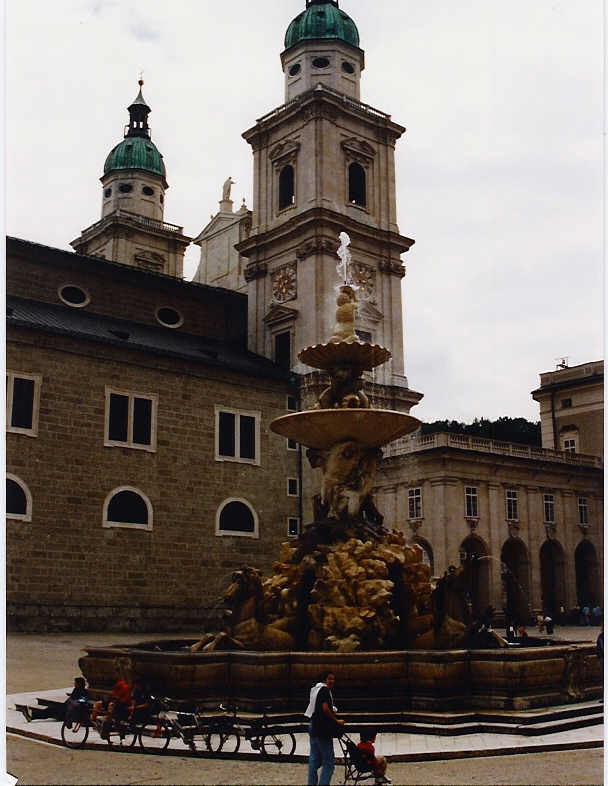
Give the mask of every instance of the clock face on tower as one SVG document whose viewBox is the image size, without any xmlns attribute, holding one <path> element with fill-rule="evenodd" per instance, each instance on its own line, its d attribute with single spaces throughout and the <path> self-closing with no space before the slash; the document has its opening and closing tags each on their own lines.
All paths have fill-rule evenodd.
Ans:
<svg viewBox="0 0 608 786">
<path fill-rule="evenodd" d="M 293 300 L 297 297 L 297 275 L 295 262 L 282 266 L 276 270 L 271 274 L 272 286 L 272 296 L 274 301 L 278 303 L 284 303 L 288 301 Z"/>
<path fill-rule="evenodd" d="M 360 294 L 367 299 L 374 299 L 375 293 L 376 273 L 373 267 L 360 263 L 351 263 L 351 273 L 353 282 L 359 289 Z"/>
</svg>

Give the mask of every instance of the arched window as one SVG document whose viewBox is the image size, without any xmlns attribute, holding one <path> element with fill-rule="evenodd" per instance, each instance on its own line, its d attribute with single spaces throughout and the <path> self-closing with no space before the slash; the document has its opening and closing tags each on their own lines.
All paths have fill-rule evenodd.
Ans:
<svg viewBox="0 0 608 786">
<path fill-rule="evenodd" d="M 433 576 L 434 572 L 434 560 L 433 551 L 431 546 L 426 540 L 418 536 L 414 538 L 414 543 L 420 546 L 423 552 L 422 559 L 423 563 L 428 565 Z"/>
<path fill-rule="evenodd" d="M 286 165 L 281 169 L 279 176 L 279 209 L 282 209 L 295 203 L 295 185 L 294 170 L 291 165 Z"/>
<path fill-rule="evenodd" d="M 103 513 L 103 527 L 122 527 L 152 530 L 153 509 L 148 497 L 136 488 L 124 486 L 113 490 L 105 499 Z"/>
<path fill-rule="evenodd" d="M 348 186 L 349 194 L 348 199 L 351 204 L 355 204 L 364 207 L 366 206 L 366 174 L 364 169 L 358 162 L 352 162 L 348 168 Z"/>
<path fill-rule="evenodd" d="M 259 538 L 259 529 L 257 513 L 247 500 L 238 498 L 230 498 L 223 501 L 218 508 L 216 516 L 216 535 L 232 535 Z"/>
<path fill-rule="evenodd" d="M 6 478 L 6 514 L 7 518 L 25 521 L 31 521 L 32 511 L 32 499 L 30 491 L 24 482 L 14 475 L 7 473 Z"/>
</svg>

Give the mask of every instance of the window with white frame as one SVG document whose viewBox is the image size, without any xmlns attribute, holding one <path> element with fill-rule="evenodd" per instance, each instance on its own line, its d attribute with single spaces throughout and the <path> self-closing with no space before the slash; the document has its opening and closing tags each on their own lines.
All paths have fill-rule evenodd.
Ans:
<svg viewBox="0 0 608 786">
<path fill-rule="evenodd" d="M 32 515 L 32 497 L 28 487 L 20 478 L 10 473 L 6 473 L 6 515 L 7 519 L 14 519 L 22 521 L 31 521 Z"/>
<path fill-rule="evenodd" d="M 287 449 L 291 451 L 297 451 L 298 449 L 298 443 L 295 441 L 289 438 L 288 437 L 286 441 L 287 445 Z"/>
<path fill-rule="evenodd" d="M 576 438 L 568 438 L 563 440 L 563 451 L 568 452 L 576 453 Z"/>
<path fill-rule="evenodd" d="M 152 530 L 153 520 L 153 509 L 150 500 L 143 492 L 136 488 L 128 486 L 123 486 L 115 489 L 109 493 L 104 502 L 102 527 L 114 527 L 131 529 Z"/>
<path fill-rule="evenodd" d="M 478 518 L 478 494 L 477 487 L 465 487 L 465 516 L 468 518 Z"/>
<path fill-rule="evenodd" d="M 42 375 L 7 371 L 6 376 L 6 428 L 8 432 L 24 434 L 30 436 L 38 436 L 38 420 Z"/>
<path fill-rule="evenodd" d="M 506 518 L 510 521 L 518 521 L 518 493 L 516 489 L 507 489 L 505 493 L 506 505 Z"/>
<path fill-rule="evenodd" d="M 259 538 L 259 522 L 257 514 L 254 508 L 246 499 L 238 498 L 228 498 L 221 503 L 217 510 L 216 517 L 216 535 L 223 536 L 233 536 Z"/>
<path fill-rule="evenodd" d="M 215 461 L 232 461 L 260 465 L 260 413 L 215 406 L 215 413 L 216 424 L 215 433 Z"/>
<path fill-rule="evenodd" d="M 408 519 L 418 519 L 422 518 L 422 488 L 412 488 L 408 490 Z"/>
<path fill-rule="evenodd" d="M 104 445 L 109 446 L 118 446 L 132 448 L 154 452 L 156 448 L 157 396 L 152 394 L 142 394 L 112 389 L 106 386 L 105 438 Z"/>
<path fill-rule="evenodd" d="M 297 400 L 296 396 L 291 395 L 287 395 L 286 400 L 286 407 L 287 411 L 292 412 L 297 411 Z"/>
<path fill-rule="evenodd" d="M 548 493 L 543 495 L 544 518 L 544 522 L 549 523 L 555 523 L 555 504 L 554 495 Z"/>
<path fill-rule="evenodd" d="M 583 496 L 578 496 L 578 510 L 579 524 L 584 525 L 589 525 L 589 519 L 588 504 L 587 497 Z"/>
<path fill-rule="evenodd" d="M 297 497 L 299 492 L 299 483 L 297 478 L 287 478 L 287 495 L 291 497 Z"/>
<path fill-rule="evenodd" d="M 300 519 L 296 517 L 288 517 L 287 524 L 287 533 L 288 537 L 298 537 L 300 533 Z"/>
</svg>

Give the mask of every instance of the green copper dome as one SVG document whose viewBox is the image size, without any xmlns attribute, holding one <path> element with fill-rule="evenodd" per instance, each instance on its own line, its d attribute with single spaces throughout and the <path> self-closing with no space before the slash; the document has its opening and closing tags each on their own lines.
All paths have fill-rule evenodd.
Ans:
<svg viewBox="0 0 608 786">
<path fill-rule="evenodd" d="M 104 175 L 113 170 L 138 169 L 146 170 L 166 178 L 166 170 L 162 156 L 152 141 L 148 137 L 132 136 L 126 136 L 119 144 L 114 147 L 107 157 L 104 166 Z"/>
<path fill-rule="evenodd" d="M 359 35 L 356 25 L 348 15 L 339 9 L 337 0 L 307 0 L 306 10 L 301 13 L 290 23 L 285 36 L 285 49 L 289 49 L 304 41 L 310 40 L 329 39 L 339 40 L 354 47 L 359 48 Z"/>
</svg>

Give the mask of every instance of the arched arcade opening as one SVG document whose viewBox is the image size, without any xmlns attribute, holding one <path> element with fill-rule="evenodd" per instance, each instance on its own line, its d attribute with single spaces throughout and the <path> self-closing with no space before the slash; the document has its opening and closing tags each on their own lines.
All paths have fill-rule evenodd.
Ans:
<svg viewBox="0 0 608 786">
<path fill-rule="evenodd" d="M 503 586 L 503 603 L 506 615 L 517 623 L 522 624 L 529 621 L 530 613 L 529 582 L 529 557 L 525 544 L 518 538 L 510 537 L 504 544 L 501 551 L 501 574 Z"/>
<path fill-rule="evenodd" d="M 563 548 L 556 540 L 546 540 L 540 550 L 541 592 L 541 601 L 542 609 L 555 619 L 559 613 L 560 606 L 566 604 L 565 589 L 566 585 L 565 574 L 565 560 Z"/>
<path fill-rule="evenodd" d="M 488 550 L 483 540 L 475 535 L 471 535 L 464 540 L 460 547 L 460 560 L 467 573 L 468 590 L 471 613 L 475 617 L 482 615 L 490 604 L 490 575 Z"/>
<path fill-rule="evenodd" d="M 595 549 L 591 542 L 585 539 L 580 542 L 575 551 L 575 564 L 576 584 L 577 602 L 581 607 L 585 605 L 594 606 L 598 604 L 602 605 L 602 594 L 599 576 L 599 565 Z"/>
</svg>

